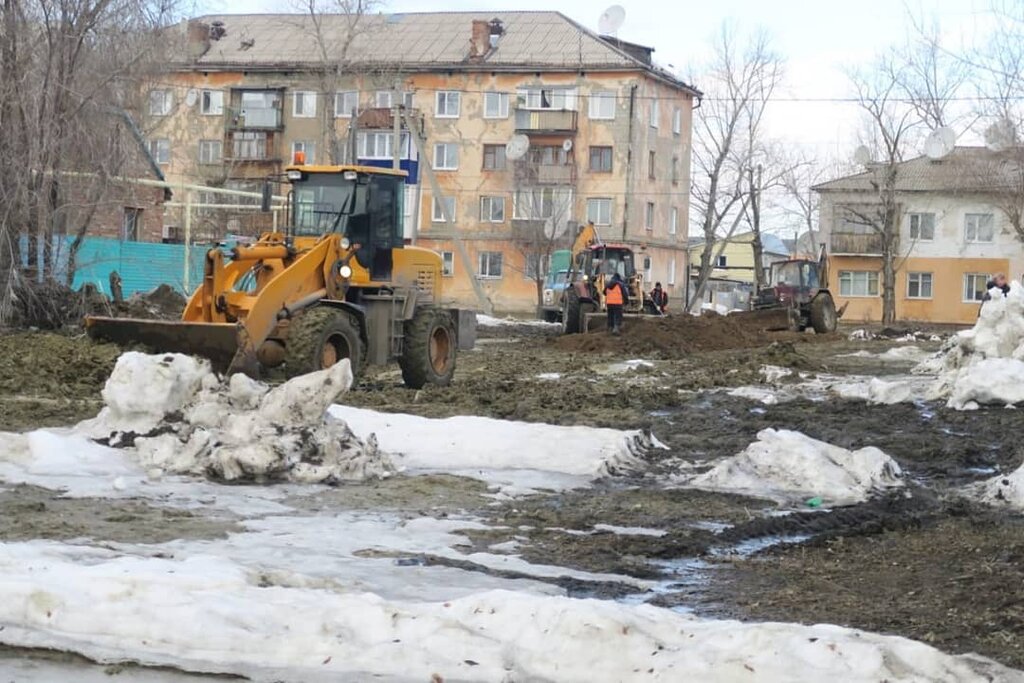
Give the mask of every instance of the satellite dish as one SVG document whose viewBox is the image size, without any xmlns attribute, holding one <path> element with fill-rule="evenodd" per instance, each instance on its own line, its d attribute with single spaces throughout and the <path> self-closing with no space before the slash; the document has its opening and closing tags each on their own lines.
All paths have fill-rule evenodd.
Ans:
<svg viewBox="0 0 1024 683">
<path fill-rule="evenodd" d="M 985 130 L 984 137 L 986 146 L 990 151 L 997 152 L 1002 152 L 1011 147 L 1015 144 L 1016 136 L 1016 132 L 1014 124 L 1006 118 L 1002 118 L 995 122 Z"/>
<path fill-rule="evenodd" d="M 944 126 L 933 131 L 928 136 L 924 145 L 924 152 L 931 160 L 936 161 L 940 160 L 952 152 L 955 145 L 956 137 L 955 133 L 951 128 Z"/>
<path fill-rule="evenodd" d="M 530 144 L 529 138 L 525 135 L 521 134 L 517 134 L 510 139 L 506 145 L 506 158 L 512 160 L 520 159 L 525 156 L 529 148 Z"/>
<path fill-rule="evenodd" d="M 866 166 L 871 163 L 871 152 L 866 146 L 860 145 L 855 149 L 853 156 L 855 163 L 862 166 Z"/>
<path fill-rule="evenodd" d="M 598 32 L 602 35 L 615 35 L 624 22 L 626 14 L 625 9 L 619 5 L 612 5 L 605 10 L 600 16 L 598 22 Z"/>
<path fill-rule="evenodd" d="M 195 105 L 198 100 L 199 94 L 197 90 L 193 88 L 187 91 L 185 100 L 187 106 L 191 107 Z"/>
<path fill-rule="evenodd" d="M 562 146 L 563 151 L 568 152 L 573 149 L 573 140 L 568 138 L 563 141 Z"/>
</svg>

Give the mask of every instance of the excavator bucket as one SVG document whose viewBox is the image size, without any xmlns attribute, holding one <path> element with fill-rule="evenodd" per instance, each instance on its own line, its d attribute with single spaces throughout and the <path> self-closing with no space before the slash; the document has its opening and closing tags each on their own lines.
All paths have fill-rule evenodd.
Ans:
<svg viewBox="0 0 1024 683">
<path fill-rule="evenodd" d="M 787 307 L 780 307 L 731 313 L 729 317 L 752 329 L 768 331 L 777 331 L 794 330 L 798 328 L 799 322 L 796 318 L 797 314 L 794 309 Z"/>
<path fill-rule="evenodd" d="M 244 348 L 245 329 L 240 325 L 228 323 L 204 323 L 90 316 L 85 319 L 86 331 L 91 339 L 109 341 L 124 346 L 142 344 L 159 353 L 174 352 L 200 356 L 209 359 L 216 370 L 223 372 L 233 369 L 245 370 L 240 367 L 234 367 L 237 363 L 236 357 L 242 357 L 240 350 Z"/>
</svg>

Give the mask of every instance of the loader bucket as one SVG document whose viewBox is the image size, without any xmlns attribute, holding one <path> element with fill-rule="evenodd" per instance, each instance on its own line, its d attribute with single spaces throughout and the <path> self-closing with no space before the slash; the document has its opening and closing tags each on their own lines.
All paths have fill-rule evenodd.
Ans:
<svg viewBox="0 0 1024 683">
<path fill-rule="evenodd" d="M 787 307 L 780 307 L 732 313 L 728 316 L 753 329 L 768 331 L 798 330 L 799 323 L 796 319 L 797 315 L 794 309 Z"/>
<path fill-rule="evenodd" d="M 209 359 L 216 371 L 225 372 L 231 367 L 239 351 L 245 332 L 242 326 L 229 323 L 205 323 L 88 316 L 85 320 L 86 331 L 91 339 L 109 341 L 122 346 L 142 344 L 159 353 L 172 352 L 195 355 Z"/>
</svg>

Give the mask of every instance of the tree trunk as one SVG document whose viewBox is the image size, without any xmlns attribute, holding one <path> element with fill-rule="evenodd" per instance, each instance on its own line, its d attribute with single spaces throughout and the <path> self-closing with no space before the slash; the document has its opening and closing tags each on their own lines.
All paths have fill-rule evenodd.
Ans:
<svg viewBox="0 0 1024 683">
<path fill-rule="evenodd" d="M 755 292 L 761 290 L 765 286 L 763 264 L 763 246 L 760 229 L 760 188 L 762 169 L 760 165 L 756 168 L 756 182 L 755 178 L 755 171 L 752 167 L 749 172 L 751 196 L 750 200 L 751 212 L 752 252 L 753 250 Z"/>
</svg>

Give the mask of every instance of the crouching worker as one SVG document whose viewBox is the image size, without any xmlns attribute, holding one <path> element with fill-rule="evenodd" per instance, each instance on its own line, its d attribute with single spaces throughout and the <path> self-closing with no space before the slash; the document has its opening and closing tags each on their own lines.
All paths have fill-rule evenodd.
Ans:
<svg viewBox="0 0 1024 683">
<path fill-rule="evenodd" d="M 606 284 L 604 291 L 607 314 L 607 326 L 612 335 L 619 335 L 623 318 L 623 307 L 629 298 L 625 284 L 617 272 L 615 273 Z"/>
</svg>

